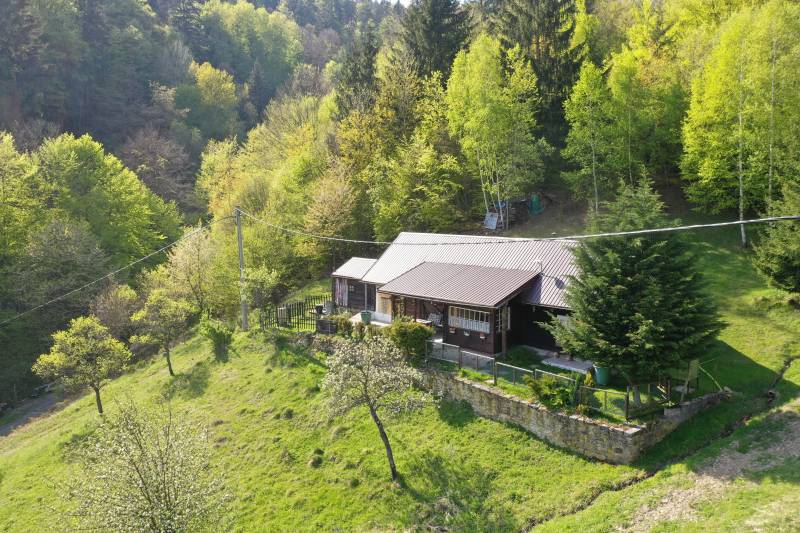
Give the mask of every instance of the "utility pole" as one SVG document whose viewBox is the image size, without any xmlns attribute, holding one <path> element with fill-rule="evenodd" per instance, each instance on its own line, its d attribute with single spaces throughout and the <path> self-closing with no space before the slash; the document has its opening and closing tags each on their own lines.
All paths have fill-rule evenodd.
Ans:
<svg viewBox="0 0 800 533">
<path fill-rule="evenodd" d="M 245 289 L 245 269 L 243 247 L 243 237 L 241 221 L 241 211 L 239 206 L 237 205 L 234 210 L 237 232 L 238 252 L 240 279 L 240 295 L 242 318 L 241 326 L 243 331 L 249 331 L 248 312 L 248 307 Z"/>
</svg>

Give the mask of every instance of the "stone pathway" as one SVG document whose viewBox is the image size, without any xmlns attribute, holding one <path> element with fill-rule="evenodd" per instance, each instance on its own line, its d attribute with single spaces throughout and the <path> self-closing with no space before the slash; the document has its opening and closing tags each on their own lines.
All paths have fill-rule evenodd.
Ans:
<svg viewBox="0 0 800 533">
<path fill-rule="evenodd" d="M 571 360 L 564 358 L 551 357 L 543 360 L 543 364 L 564 370 L 572 371 L 587 374 L 590 372 L 593 366 L 593 362 L 579 359 L 575 359 Z"/>
</svg>

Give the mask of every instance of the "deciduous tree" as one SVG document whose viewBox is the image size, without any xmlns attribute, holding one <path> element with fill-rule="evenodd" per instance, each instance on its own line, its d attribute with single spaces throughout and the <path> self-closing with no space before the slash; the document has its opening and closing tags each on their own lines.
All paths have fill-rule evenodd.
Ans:
<svg viewBox="0 0 800 533">
<path fill-rule="evenodd" d="M 77 505 L 72 516 L 76 519 L 75 529 L 165 532 L 172 531 L 201 531 L 221 529 L 222 514 L 229 498 L 222 479 L 212 467 L 209 438 L 205 428 L 174 413 L 167 407 L 160 410 L 140 408 L 131 402 L 120 404 L 120 412 L 109 415 L 76 452 L 76 472 L 66 485 L 66 496 Z"/>
<path fill-rule="evenodd" d="M 175 376 L 172 365 L 170 355 L 171 348 L 182 332 L 186 329 L 188 321 L 192 313 L 191 306 L 184 301 L 171 298 L 163 289 L 154 289 L 148 296 L 142 309 L 134 314 L 132 319 L 142 333 L 131 339 L 142 343 L 154 344 L 162 350 L 166 359 L 170 376 Z"/>
<path fill-rule="evenodd" d="M 800 222 L 783 222 L 771 225 L 766 229 L 764 237 L 756 248 L 756 264 L 761 272 L 765 274 L 774 285 L 788 291 L 800 294 Z M 784 186 L 782 201 L 777 201 L 773 207 L 772 214 L 777 215 L 795 215 L 800 214 L 800 183 L 787 182 Z"/>
<path fill-rule="evenodd" d="M 328 358 L 328 371 L 321 386 L 328 396 L 330 412 L 335 416 L 340 416 L 365 406 L 377 428 L 385 449 L 391 473 L 392 480 L 396 480 L 398 475 L 390 442 L 385 430 L 381 416 L 385 413 L 411 412 L 424 404 L 425 396 L 420 394 L 410 394 L 412 387 L 421 380 L 421 374 L 407 363 L 405 357 L 395 345 L 385 337 L 379 335 L 367 338 L 362 342 L 347 341 Z"/>
<path fill-rule="evenodd" d="M 49 353 L 41 355 L 33 367 L 33 371 L 43 379 L 49 380 L 54 379 L 61 381 L 66 387 L 77 389 L 89 386 L 94 392 L 98 413 L 103 414 L 103 407 L 100 394 L 101 389 L 110 378 L 121 372 L 131 357 L 130 351 L 119 341 L 113 338 L 107 328 L 94 316 L 76 318 L 71 322 L 68 330 L 56 332 L 53 336 L 54 343 Z"/>
</svg>

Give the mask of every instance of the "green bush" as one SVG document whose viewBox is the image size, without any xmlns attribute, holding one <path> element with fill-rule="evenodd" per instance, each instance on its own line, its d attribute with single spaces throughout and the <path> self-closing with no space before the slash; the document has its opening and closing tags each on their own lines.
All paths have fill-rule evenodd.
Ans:
<svg viewBox="0 0 800 533">
<path fill-rule="evenodd" d="M 530 387 L 534 399 L 540 403 L 552 409 L 562 410 L 574 406 L 575 391 L 575 387 L 571 385 L 567 385 L 555 378 L 546 375 L 539 379 L 534 379 L 525 375 L 525 382 Z"/>
<path fill-rule="evenodd" d="M 367 325 L 362 322 L 357 322 L 354 327 L 354 331 L 355 337 L 359 342 L 363 341 L 367 331 Z"/>
<path fill-rule="evenodd" d="M 352 336 L 353 330 L 353 324 L 350 320 L 351 316 L 346 313 L 342 313 L 344 314 L 333 315 L 329 318 L 335 321 L 337 325 L 337 334 L 344 337 L 349 338 Z"/>
<path fill-rule="evenodd" d="M 403 352 L 408 357 L 412 359 L 420 358 L 425 354 L 426 342 L 433 335 L 433 329 L 417 322 L 407 317 L 401 317 L 393 321 L 387 332 L 389 337 Z"/>
<path fill-rule="evenodd" d="M 207 317 L 201 318 L 200 333 L 212 342 L 216 360 L 224 360 L 227 356 L 228 350 L 232 341 L 234 330 L 222 321 Z"/>
</svg>

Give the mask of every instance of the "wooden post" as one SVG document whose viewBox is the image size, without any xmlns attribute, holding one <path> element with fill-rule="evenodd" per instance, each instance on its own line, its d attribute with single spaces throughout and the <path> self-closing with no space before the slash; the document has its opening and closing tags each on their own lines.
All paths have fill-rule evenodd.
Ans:
<svg viewBox="0 0 800 533">
<path fill-rule="evenodd" d="M 238 254 L 240 277 L 240 295 L 242 318 L 241 326 L 243 331 L 249 331 L 248 312 L 248 307 L 245 289 L 245 269 L 243 249 L 243 236 L 241 222 L 241 211 L 238 205 L 234 208 L 237 232 Z"/>
<path fill-rule="evenodd" d="M 463 361 L 463 352 L 460 347 L 458 351 L 459 355 L 459 369 L 463 368 L 462 367 Z"/>
<path fill-rule="evenodd" d="M 501 310 L 500 317 L 501 340 L 502 352 L 502 356 L 505 358 L 507 354 L 507 314 L 508 304 L 505 304 Z"/>
<path fill-rule="evenodd" d="M 626 390 L 625 403 L 625 419 L 629 421 L 629 402 L 630 390 L 630 386 L 627 386 Z"/>
<path fill-rule="evenodd" d="M 492 363 L 493 383 L 495 385 L 497 385 L 497 364 L 496 359 L 492 359 Z"/>
</svg>

